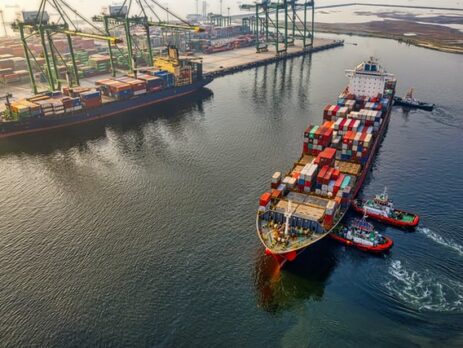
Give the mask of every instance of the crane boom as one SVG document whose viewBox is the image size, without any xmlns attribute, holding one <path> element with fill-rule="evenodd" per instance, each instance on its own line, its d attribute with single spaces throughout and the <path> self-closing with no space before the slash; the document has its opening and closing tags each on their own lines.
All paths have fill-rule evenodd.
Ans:
<svg viewBox="0 0 463 348">
<path fill-rule="evenodd" d="M 63 33 L 68 34 L 72 36 L 76 36 L 80 37 L 91 38 L 99 40 L 108 41 L 113 44 L 123 43 L 123 40 L 119 38 L 111 36 L 102 35 L 87 33 L 78 31 L 64 30 Z"/>
</svg>

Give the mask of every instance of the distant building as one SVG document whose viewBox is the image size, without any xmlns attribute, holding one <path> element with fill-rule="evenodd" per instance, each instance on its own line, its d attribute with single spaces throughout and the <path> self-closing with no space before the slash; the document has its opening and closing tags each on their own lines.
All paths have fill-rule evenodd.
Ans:
<svg viewBox="0 0 463 348">
<path fill-rule="evenodd" d="M 186 20 L 190 22 L 198 22 L 202 20 L 203 20 L 203 16 L 200 14 L 189 14 L 186 16 Z"/>
</svg>

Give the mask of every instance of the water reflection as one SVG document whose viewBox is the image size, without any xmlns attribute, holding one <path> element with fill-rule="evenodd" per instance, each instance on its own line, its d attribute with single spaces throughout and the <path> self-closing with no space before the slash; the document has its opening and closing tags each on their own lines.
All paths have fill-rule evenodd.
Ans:
<svg viewBox="0 0 463 348">
<path fill-rule="evenodd" d="M 266 65 L 255 69 L 251 93 L 256 114 L 267 114 L 267 111 L 270 107 L 274 113 L 274 117 L 283 116 L 291 105 L 297 105 L 302 111 L 306 111 L 310 78 L 310 73 L 312 65 L 312 56 L 308 55 L 282 61 L 279 61 L 272 65 Z M 242 98 L 249 98 L 247 90 L 242 90 Z"/>
<path fill-rule="evenodd" d="M 185 120 L 185 116 L 195 113 L 204 118 L 204 103 L 210 101 L 213 96 L 213 92 L 207 88 L 202 89 L 190 95 L 177 100 L 168 101 L 159 105 L 154 105 L 138 111 L 124 114 L 118 117 L 94 122 L 73 127 L 51 130 L 44 132 L 0 140 L 0 155 L 25 153 L 33 155 L 48 154 L 58 150 L 65 151 L 75 147 L 79 152 L 87 150 L 89 142 L 111 136 L 121 140 L 126 132 L 130 131 L 133 138 L 131 144 L 143 145 L 144 137 L 144 130 L 150 123 L 163 119 L 169 127 L 180 127 Z"/>
<path fill-rule="evenodd" d="M 303 253 L 294 261 L 286 264 L 284 269 L 280 270 L 277 263 L 273 258 L 266 255 L 259 249 L 260 254 L 256 260 L 255 273 L 255 284 L 259 306 L 269 313 L 276 314 L 292 307 L 305 300 L 319 301 L 323 298 L 326 283 L 338 263 L 333 247 L 329 240 L 322 240 Z"/>
</svg>

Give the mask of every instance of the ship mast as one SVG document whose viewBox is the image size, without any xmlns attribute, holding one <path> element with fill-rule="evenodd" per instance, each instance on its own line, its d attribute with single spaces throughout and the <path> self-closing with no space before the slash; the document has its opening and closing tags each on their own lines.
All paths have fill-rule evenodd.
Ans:
<svg viewBox="0 0 463 348">
<path fill-rule="evenodd" d="M 287 210 L 285 213 L 286 220 L 284 236 L 288 236 L 289 228 L 289 221 L 292 215 L 291 210 L 291 201 L 288 201 L 288 205 Z"/>
</svg>

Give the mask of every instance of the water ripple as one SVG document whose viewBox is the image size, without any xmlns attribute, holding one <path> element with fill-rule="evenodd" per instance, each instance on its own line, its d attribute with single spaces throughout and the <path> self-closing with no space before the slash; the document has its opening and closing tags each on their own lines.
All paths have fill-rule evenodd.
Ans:
<svg viewBox="0 0 463 348">
<path fill-rule="evenodd" d="M 439 277 L 428 270 L 420 273 L 416 271 L 405 268 L 400 260 L 394 260 L 389 267 L 388 272 L 391 279 L 384 283 L 384 284 L 390 295 L 419 311 L 446 312 L 463 313 L 463 283 L 446 278 Z"/>
<path fill-rule="evenodd" d="M 453 239 L 443 237 L 430 229 L 425 227 L 418 227 L 418 231 L 423 234 L 430 239 L 439 244 L 456 252 L 461 256 L 463 256 L 463 246 L 459 244 L 452 240 Z"/>
</svg>

